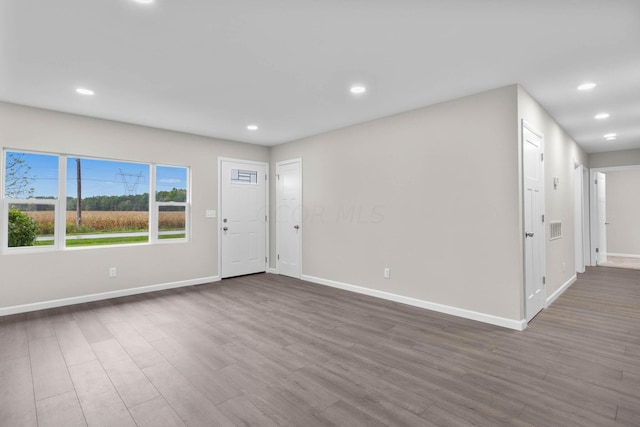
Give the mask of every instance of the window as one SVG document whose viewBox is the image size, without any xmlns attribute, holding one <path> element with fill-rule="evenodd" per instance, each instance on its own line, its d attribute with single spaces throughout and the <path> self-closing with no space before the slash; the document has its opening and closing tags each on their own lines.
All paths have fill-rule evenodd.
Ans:
<svg viewBox="0 0 640 427">
<path fill-rule="evenodd" d="M 188 207 L 187 191 L 188 175 L 187 168 L 182 167 L 160 166 L 156 166 L 156 181 L 155 202 L 157 208 L 158 240 L 177 239 L 186 239 L 187 231 Z"/>
<path fill-rule="evenodd" d="M 58 178 L 59 162 L 57 156 L 13 151 L 5 151 L 4 165 L 3 196 L 2 234 L 9 248 L 32 246 L 51 246 L 55 244 L 54 238 L 58 205 Z"/>
<path fill-rule="evenodd" d="M 257 184 L 257 171 L 243 170 L 235 169 L 231 169 L 231 183 L 242 183 Z"/>
<path fill-rule="evenodd" d="M 4 250 L 18 250 L 13 248 L 38 247 L 51 250 L 66 247 L 78 247 L 140 243 L 156 243 L 160 241 L 188 241 L 190 207 L 188 190 L 189 172 L 188 167 L 168 166 L 158 166 L 146 163 L 87 158 L 8 150 L 4 151 L 1 189 L 0 246 Z"/>
<path fill-rule="evenodd" d="M 143 243 L 149 241 L 149 165 L 145 164 L 117 161 L 68 157 L 67 162 L 67 197 L 66 234 L 65 243 L 67 247 L 98 245 Z"/>
</svg>

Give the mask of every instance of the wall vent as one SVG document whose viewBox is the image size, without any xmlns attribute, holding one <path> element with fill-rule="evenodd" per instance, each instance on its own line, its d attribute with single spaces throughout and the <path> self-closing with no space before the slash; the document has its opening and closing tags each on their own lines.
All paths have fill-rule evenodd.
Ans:
<svg viewBox="0 0 640 427">
<path fill-rule="evenodd" d="M 560 221 L 552 221 L 548 224 L 550 224 L 550 240 L 553 240 L 558 239 L 562 237 L 562 222 Z"/>
</svg>

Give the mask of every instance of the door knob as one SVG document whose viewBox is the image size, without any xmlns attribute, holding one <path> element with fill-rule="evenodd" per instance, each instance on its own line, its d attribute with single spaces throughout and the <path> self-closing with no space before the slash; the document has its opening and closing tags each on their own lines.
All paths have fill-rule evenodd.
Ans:
<svg viewBox="0 0 640 427">
<path fill-rule="evenodd" d="M 223 231 L 227 231 L 228 229 L 229 228 L 225 226 L 224 228 L 223 226 Z"/>
<path fill-rule="evenodd" d="M 530 232 L 526 232 L 525 235 L 525 237 L 533 237 L 534 235 L 534 233 Z"/>
<path fill-rule="evenodd" d="M 300 227 L 299 225 L 294 225 L 294 229 L 298 230 Z"/>
</svg>

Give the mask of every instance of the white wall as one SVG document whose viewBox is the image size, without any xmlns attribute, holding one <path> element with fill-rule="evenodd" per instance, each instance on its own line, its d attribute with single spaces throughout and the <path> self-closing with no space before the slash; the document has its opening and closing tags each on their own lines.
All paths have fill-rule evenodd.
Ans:
<svg viewBox="0 0 640 427">
<path fill-rule="evenodd" d="M 575 265 L 574 194 L 573 171 L 576 164 L 588 165 L 588 156 L 559 125 L 522 87 L 518 87 L 518 118 L 520 123 L 524 119 L 544 134 L 545 167 L 545 205 L 546 225 L 545 229 L 546 237 L 546 292 L 548 297 L 554 294 L 576 274 Z M 562 238 L 554 240 L 549 240 L 549 225 L 550 221 L 562 221 Z M 559 185 L 555 189 L 553 182 L 554 177 L 560 178 Z"/>
<path fill-rule="evenodd" d="M 611 254 L 619 254 L 640 256 L 640 169 L 609 172 L 606 172 L 607 210 L 607 220 L 609 224 L 607 228 L 607 251 Z"/>
<path fill-rule="evenodd" d="M 301 157 L 303 161 L 303 202 L 306 214 L 303 223 L 303 274 L 517 321 L 522 320 L 523 278 L 522 245 L 520 239 L 517 96 L 516 86 L 510 86 L 277 146 L 271 150 L 271 163 Z M 391 279 L 383 279 L 384 267 L 391 268 Z M 275 261 L 275 245 L 270 258 Z"/>
<path fill-rule="evenodd" d="M 237 143 L 0 103 L 0 141 L 4 147 L 190 166 L 192 171 L 193 235 L 191 243 L 88 249 L 1 256 L 0 308 L 170 282 L 209 280 L 217 276 L 217 221 L 204 218 L 205 209 L 217 209 L 217 156 L 276 162 L 299 157 L 303 159 L 303 275 L 349 284 L 516 323 L 524 319 L 520 127 L 523 118 L 545 133 L 547 218 L 563 220 L 564 238 L 547 243 L 547 295 L 556 291 L 573 276 L 573 162 L 586 164 L 586 155 L 539 105 L 522 88 L 513 85 L 270 148 Z M 107 279 L 107 268 L 118 267 L 118 279 Z M 391 279 L 383 279 L 383 268 L 391 268 Z M 560 177 L 559 189 L 553 189 L 552 177 Z M 271 239 L 271 260 L 275 260 L 275 240 Z M 271 234 L 275 235 L 275 221 L 271 222 Z"/>
<path fill-rule="evenodd" d="M 217 209 L 218 172 L 217 156 L 242 158 L 251 160 L 268 161 L 268 148 L 167 131 L 7 104 L 0 102 L 0 146 L 9 148 L 138 161 L 190 166 L 192 177 L 192 240 L 187 243 L 180 243 L 80 249 L 41 253 L 0 255 L 0 309 L 20 305 L 166 283 L 186 281 L 207 281 L 218 276 L 217 219 L 205 219 L 205 209 Z M 118 278 L 107 278 L 107 269 L 113 266 L 118 268 Z"/>
<path fill-rule="evenodd" d="M 634 150 L 627 150 L 589 154 L 589 167 L 592 168 L 611 167 L 626 166 L 640 165 L 640 149 L 636 149 Z"/>
</svg>

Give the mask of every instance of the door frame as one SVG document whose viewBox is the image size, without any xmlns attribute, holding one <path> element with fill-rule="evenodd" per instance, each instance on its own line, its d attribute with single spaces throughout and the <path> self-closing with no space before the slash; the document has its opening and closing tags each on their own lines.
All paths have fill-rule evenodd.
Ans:
<svg viewBox="0 0 640 427">
<path fill-rule="evenodd" d="M 610 172 L 634 170 L 640 170 L 640 165 L 629 165 L 627 166 L 621 166 L 605 167 L 591 168 L 589 172 L 589 182 L 590 202 L 589 206 L 590 226 L 590 239 L 589 256 L 590 266 L 597 266 L 597 254 L 595 250 L 598 245 L 598 231 L 596 189 L 595 181 L 596 173 L 600 172 L 605 173 Z"/>
<path fill-rule="evenodd" d="M 302 242 L 303 241 L 302 237 L 304 230 L 303 224 L 304 220 L 303 201 L 303 167 L 302 158 L 296 158 L 277 162 L 275 172 L 277 175 L 280 165 L 298 162 L 300 166 L 300 210 L 301 208 L 300 217 L 301 227 L 298 234 L 299 244 L 299 264 L 300 274 L 299 278 L 303 275 L 302 271 L 302 255 L 303 251 Z M 276 181 L 275 185 L 276 199 L 275 237 L 276 239 L 276 254 L 280 253 L 279 248 L 280 243 L 278 238 L 279 234 L 278 232 L 279 226 L 277 207 L 278 193 L 278 185 Z M 276 257 L 275 268 L 275 273 L 279 275 L 278 261 Z"/>
<path fill-rule="evenodd" d="M 521 183 L 520 187 L 521 199 L 521 227 L 520 240 L 522 249 L 523 271 L 522 269 L 523 277 L 523 316 L 526 323 L 528 323 L 527 318 L 527 299 L 526 264 L 525 231 L 525 182 L 524 159 L 524 145 L 525 139 L 524 135 L 525 129 L 533 133 L 540 138 L 541 150 L 544 160 L 545 146 L 545 141 L 544 134 L 526 120 L 522 119 L 520 134 L 520 145 L 519 149 L 520 153 L 521 171 L 520 177 Z M 542 238 L 540 268 L 541 277 L 546 278 L 546 217 L 542 226 L 543 234 Z M 545 202 L 546 190 L 545 160 L 541 161 L 541 174 L 542 178 L 541 195 L 541 214 L 546 215 L 546 206 Z M 544 300 L 543 309 L 547 307 L 547 292 L 545 283 L 542 290 Z"/>
<path fill-rule="evenodd" d="M 250 165 L 258 165 L 265 166 L 265 173 L 267 178 L 265 180 L 265 214 L 268 218 L 265 222 L 265 254 L 266 258 L 265 267 L 265 273 L 269 268 L 270 255 L 269 251 L 270 243 L 270 237 L 269 233 L 270 227 L 270 209 L 269 204 L 270 200 L 269 195 L 269 188 L 270 182 L 268 181 L 269 171 L 269 162 L 257 161 L 243 159 L 223 157 L 218 157 L 217 165 L 218 169 L 217 178 L 218 178 L 217 195 L 217 222 L 218 258 L 217 277 L 222 277 L 222 225 L 221 207 L 222 205 L 222 166 L 223 162 L 227 162 L 242 163 Z"/>
<path fill-rule="evenodd" d="M 602 173 L 606 178 L 606 172 L 600 171 L 594 171 L 592 175 L 591 183 L 593 186 L 592 208 L 593 220 L 591 223 L 592 227 L 592 236 L 591 240 L 592 244 L 591 252 L 592 266 L 598 266 L 598 256 L 599 252 L 595 252 L 603 246 L 600 241 L 601 234 L 599 209 L 598 196 L 598 189 L 596 182 L 598 173 Z M 605 205 L 605 218 L 606 216 L 606 203 Z M 606 184 L 605 186 L 605 197 L 606 195 Z M 605 229 L 605 237 L 606 235 L 606 227 Z"/>
</svg>

